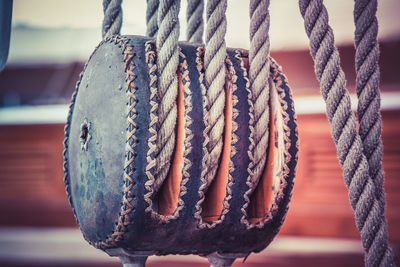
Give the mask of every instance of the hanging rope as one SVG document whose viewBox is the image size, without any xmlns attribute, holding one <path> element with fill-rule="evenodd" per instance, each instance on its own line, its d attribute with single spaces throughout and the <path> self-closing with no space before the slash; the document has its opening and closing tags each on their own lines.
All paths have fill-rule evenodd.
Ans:
<svg viewBox="0 0 400 267">
<path fill-rule="evenodd" d="M 206 112 L 205 116 L 207 121 L 205 132 L 209 140 L 207 147 L 209 155 L 207 162 L 208 169 L 205 175 L 208 184 L 212 181 L 218 168 L 223 143 L 222 140 L 224 128 L 224 119 L 225 93 L 224 89 L 226 69 L 225 65 L 226 51 L 225 37 L 227 24 L 226 17 L 227 0 L 208 0 L 206 7 L 206 17 L 207 21 L 206 32 L 206 42 L 204 58 L 205 77 L 204 81 L 207 89 L 206 94 L 207 103 L 206 104 Z"/>
<path fill-rule="evenodd" d="M 385 198 L 383 188 L 384 174 L 382 164 L 382 155 L 383 148 L 381 138 L 381 131 L 382 123 L 380 113 L 380 103 L 379 82 L 380 74 L 378 65 L 379 55 L 379 46 L 377 41 L 378 25 L 376 17 L 377 1 L 373 1 L 355 0 L 354 17 L 356 28 L 355 33 L 356 55 L 356 70 L 357 74 L 356 81 L 356 91 L 359 99 L 358 106 L 359 133 L 363 143 L 364 153 L 368 161 L 370 174 L 375 183 L 377 191 L 377 197 L 380 201 L 382 207 L 385 207 Z"/>
<path fill-rule="evenodd" d="M 356 63 L 356 90 L 358 98 L 358 107 L 357 111 L 359 124 L 359 132 L 363 145 L 364 154 L 367 159 L 369 167 L 369 173 L 375 184 L 376 196 L 382 210 L 384 210 L 386 205 L 385 200 L 385 195 L 383 187 L 384 183 L 384 173 L 382 164 L 383 148 L 381 137 L 382 122 L 380 114 L 380 100 L 379 85 L 380 75 L 378 63 L 379 59 L 379 45 L 377 41 L 378 25 L 376 16 L 377 6 L 377 1 L 356 0 L 354 8 L 355 33 L 356 55 L 355 59 Z M 389 246 L 376 248 L 384 251 L 389 249 L 388 253 L 392 254 L 391 248 Z"/>
<path fill-rule="evenodd" d="M 104 39 L 112 35 L 115 35 L 120 34 L 120 31 L 122 23 L 122 16 L 121 1 L 123 0 L 103 0 L 103 7 L 104 17 L 102 27 L 102 35 L 103 39 Z"/>
<path fill-rule="evenodd" d="M 322 96 L 326 102 L 328 118 L 331 124 L 332 133 L 337 149 L 339 161 L 343 168 L 343 174 L 346 185 L 349 190 L 350 203 L 355 212 L 356 224 L 361 234 L 362 244 L 366 253 L 365 262 L 367 266 L 394 266 L 392 252 L 387 239 L 387 227 L 383 208 L 376 194 L 376 186 L 369 173 L 368 161 L 363 153 L 363 145 L 356 128 L 356 120 L 351 108 L 350 98 L 345 86 L 345 78 L 340 66 L 339 54 L 334 44 L 334 39 L 332 30 L 328 24 L 328 14 L 321 0 L 299 0 L 300 11 L 304 19 L 305 28 L 310 41 L 310 49 L 315 65 L 316 75 L 320 83 Z"/>
<path fill-rule="evenodd" d="M 188 0 L 187 3 L 187 9 L 186 16 L 187 24 L 186 39 L 190 42 L 201 43 L 203 42 L 203 38 L 204 24 L 203 17 L 204 5 L 203 0 Z"/>
<path fill-rule="evenodd" d="M 168 174 L 175 146 L 177 113 L 178 79 L 176 74 L 179 62 L 179 50 L 178 46 L 179 32 L 179 18 L 180 0 L 166 0 L 159 3 L 157 19 L 159 27 L 156 38 L 157 60 L 158 82 L 158 95 L 159 101 L 157 131 L 157 144 L 155 152 L 156 163 L 154 176 L 156 177 L 154 184 L 154 192 L 157 192 Z"/>
<path fill-rule="evenodd" d="M 269 35 L 270 17 L 268 12 L 270 0 L 250 0 L 250 39 L 249 62 L 249 79 L 252 92 L 252 100 L 254 109 L 253 113 L 254 124 L 253 139 L 255 148 L 250 167 L 252 171 L 252 183 L 257 184 L 263 172 L 267 155 L 269 135 L 269 86 L 268 81 L 270 65 L 269 60 L 269 52 L 270 48 Z"/>
<path fill-rule="evenodd" d="M 147 0 L 146 17 L 146 24 L 147 28 L 146 31 L 146 35 L 150 37 L 155 37 L 157 33 L 158 29 L 157 18 L 159 4 L 159 0 Z"/>
</svg>

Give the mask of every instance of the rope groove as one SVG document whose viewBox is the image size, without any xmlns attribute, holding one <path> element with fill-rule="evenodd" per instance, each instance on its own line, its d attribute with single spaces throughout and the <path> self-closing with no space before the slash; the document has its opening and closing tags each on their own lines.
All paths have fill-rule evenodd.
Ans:
<svg viewBox="0 0 400 267">
<path fill-rule="evenodd" d="M 252 0 L 250 3 L 250 38 L 249 61 L 249 75 L 250 87 L 252 91 L 252 95 L 254 123 L 254 129 L 252 132 L 252 136 L 254 143 L 254 151 L 249 168 L 252 170 L 252 183 L 257 184 L 263 172 L 267 155 L 269 135 L 269 87 L 268 80 L 270 67 L 269 56 L 270 45 L 269 38 L 270 17 L 269 14 L 269 0 Z"/>
<path fill-rule="evenodd" d="M 343 174 L 346 185 L 349 190 L 349 197 L 352 208 L 355 212 L 356 224 L 361 234 L 362 244 L 366 253 L 365 262 L 367 266 L 393 266 L 392 252 L 387 239 L 387 227 L 384 215 L 384 209 L 380 200 L 375 193 L 380 191 L 369 172 L 370 167 L 366 157 L 363 152 L 363 142 L 356 129 L 357 125 L 356 119 L 351 109 L 350 98 L 345 86 L 345 77 L 340 65 L 339 54 L 334 44 L 333 32 L 328 23 L 328 14 L 321 0 L 299 0 L 300 11 L 304 19 L 305 30 L 310 40 L 310 49 L 315 65 L 315 72 L 321 87 L 321 92 L 327 107 L 327 115 L 331 125 L 332 133 L 337 149 L 339 161 L 343 168 Z"/>
<path fill-rule="evenodd" d="M 157 136 L 155 155 L 156 163 L 154 175 L 156 179 L 154 183 L 154 193 L 158 191 L 163 183 L 168 174 L 175 146 L 176 133 L 177 109 L 178 83 L 177 73 L 179 61 L 179 50 L 178 46 L 179 30 L 179 22 L 178 18 L 180 6 L 180 0 L 168 0 L 164 1 L 160 1 L 158 8 L 157 21 L 159 27 L 156 38 L 157 60 L 158 82 L 158 96 L 159 100 L 158 115 L 158 123 L 156 124 Z"/>
<path fill-rule="evenodd" d="M 103 0 L 103 7 L 104 17 L 102 27 L 102 35 L 103 39 L 104 39 L 113 35 L 116 35 L 120 33 L 120 31 L 122 24 L 122 16 L 121 1 L 123 0 Z"/>
<path fill-rule="evenodd" d="M 186 11 L 187 26 L 186 37 L 189 42 L 202 43 L 203 41 L 204 22 L 203 19 L 204 4 L 203 0 L 188 0 L 187 3 L 187 13 Z"/>
<path fill-rule="evenodd" d="M 206 115 L 205 113 L 206 126 L 205 133 L 209 139 L 207 146 L 208 156 L 206 164 L 208 168 L 204 174 L 208 185 L 210 184 L 217 171 L 223 144 L 222 140 L 224 128 L 225 91 L 224 89 L 226 69 L 225 65 L 226 51 L 225 37 L 227 24 L 226 17 L 227 0 L 208 0 L 206 8 L 206 17 L 207 21 L 206 32 L 206 42 L 204 58 L 204 64 L 205 74 L 204 81 L 207 89 L 206 94 Z"/>
</svg>

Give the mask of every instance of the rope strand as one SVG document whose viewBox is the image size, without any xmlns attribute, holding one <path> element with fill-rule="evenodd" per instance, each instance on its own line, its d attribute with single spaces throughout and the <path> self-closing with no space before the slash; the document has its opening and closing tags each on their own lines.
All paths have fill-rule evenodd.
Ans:
<svg viewBox="0 0 400 267">
<path fill-rule="evenodd" d="M 203 0 L 188 0 L 187 3 L 187 13 L 186 11 L 187 26 L 186 37 L 189 42 L 202 43 L 203 41 L 204 22 L 203 19 L 204 4 Z"/>
<path fill-rule="evenodd" d="M 252 177 L 251 178 L 253 185 L 257 184 L 263 172 L 267 155 L 269 135 L 269 85 L 268 81 L 270 65 L 269 58 L 269 52 L 270 48 L 269 35 L 270 20 L 269 11 L 268 12 L 270 0 L 250 0 L 250 38 L 249 61 L 249 79 L 252 92 L 253 111 L 254 121 L 254 129 L 252 132 L 252 136 L 254 144 L 254 152 L 251 159 L 250 168 Z"/>
<path fill-rule="evenodd" d="M 117 35 L 120 34 L 120 30 L 122 25 L 122 16 L 121 1 L 123 0 L 103 0 L 103 7 L 104 17 L 102 27 L 102 35 L 103 39 L 113 35 Z"/>
<path fill-rule="evenodd" d="M 223 144 L 222 140 L 224 128 L 225 91 L 224 89 L 226 70 L 225 64 L 226 54 L 226 50 L 225 37 L 227 24 L 226 19 L 227 0 L 208 0 L 206 8 L 206 16 L 207 20 L 206 33 L 206 42 L 204 58 L 205 77 L 204 81 L 207 89 L 206 94 L 206 126 L 205 133 L 209 139 L 207 146 L 207 150 L 209 154 L 206 164 L 208 168 L 204 176 L 207 181 L 207 185 L 209 185 L 217 172 L 218 166 Z"/>
<path fill-rule="evenodd" d="M 178 80 L 176 73 L 178 68 L 179 60 L 179 50 L 178 46 L 179 30 L 179 18 L 180 0 L 164 0 L 159 3 L 157 19 L 159 28 L 156 38 L 157 60 L 158 82 L 158 93 L 159 101 L 157 131 L 157 144 L 155 152 L 156 163 L 154 176 L 156 177 L 154 184 L 154 193 L 158 191 L 166 178 L 171 164 L 174 148 L 175 148 L 177 112 Z"/>
<path fill-rule="evenodd" d="M 322 95 L 326 103 L 328 118 L 331 124 L 332 133 L 337 149 L 339 161 L 343 168 L 343 174 L 346 185 L 349 190 L 350 203 L 355 212 L 356 224 L 361 234 L 362 244 L 366 253 L 365 258 L 365 266 L 394 266 L 392 253 L 387 238 L 387 227 L 383 209 L 376 195 L 376 185 L 370 176 L 367 159 L 363 153 L 363 146 L 360 136 L 357 132 L 355 116 L 351 110 L 350 99 L 348 92 L 345 87 L 345 77 L 340 65 L 339 54 L 334 44 L 333 32 L 328 23 L 328 15 L 322 0 L 299 0 L 300 11 L 304 19 L 305 30 L 310 40 L 310 49 L 314 62 L 316 75 L 320 83 Z"/>
<path fill-rule="evenodd" d="M 150 37 L 155 37 L 157 34 L 158 28 L 157 17 L 159 4 L 159 0 L 147 0 L 146 15 L 146 35 Z"/>
<path fill-rule="evenodd" d="M 384 172 L 382 164 L 383 148 L 381 137 L 382 123 L 380 112 L 380 100 L 379 83 L 380 75 L 378 63 L 379 59 L 379 45 L 377 41 L 378 28 L 378 24 L 376 16 L 377 4 L 376 0 L 367 1 L 363 0 L 356 0 L 354 8 L 355 35 L 356 55 L 355 59 L 356 67 L 356 90 L 359 101 L 357 110 L 358 114 L 359 128 L 359 132 L 363 145 L 364 153 L 367 159 L 369 167 L 369 173 L 375 184 L 375 190 L 376 197 L 379 202 L 380 209 L 384 210 L 386 205 L 384 189 Z M 389 244 L 385 244 L 385 246 L 372 248 L 378 250 L 379 255 L 393 254 Z M 392 256 L 386 257 L 392 261 Z"/>
<path fill-rule="evenodd" d="M 383 208 L 385 205 L 385 201 L 383 189 L 383 185 L 384 175 L 382 165 L 382 150 L 381 132 L 382 122 L 380 114 L 380 101 L 379 84 L 380 74 L 378 65 L 379 55 L 379 46 L 377 41 L 378 25 L 376 17 L 377 1 L 355 0 L 354 17 L 356 28 L 355 33 L 356 55 L 356 91 L 359 99 L 358 106 L 359 133 L 363 143 L 364 153 L 368 159 L 371 178 L 374 180 L 377 188 L 377 197 L 381 200 Z"/>
</svg>

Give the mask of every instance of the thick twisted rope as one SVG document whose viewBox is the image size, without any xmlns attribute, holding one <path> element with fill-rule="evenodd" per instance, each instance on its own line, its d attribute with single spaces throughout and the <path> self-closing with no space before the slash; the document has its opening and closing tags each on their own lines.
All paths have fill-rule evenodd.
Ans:
<svg viewBox="0 0 400 267">
<path fill-rule="evenodd" d="M 156 163 L 154 175 L 156 179 L 154 183 L 154 193 L 159 190 L 169 171 L 175 146 L 176 133 L 177 109 L 178 83 L 177 72 L 179 61 L 179 50 L 178 46 L 179 30 L 179 18 L 180 0 L 164 0 L 159 3 L 157 20 L 159 27 L 156 38 L 157 60 L 158 82 L 158 95 L 159 101 L 157 131 L 157 144 L 155 152 Z"/>
<path fill-rule="evenodd" d="M 122 23 L 122 16 L 121 1 L 123 0 L 103 0 L 103 7 L 104 17 L 102 27 L 102 35 L 103 39 L 104 39 L 111 36 L 111 35 L 115 35 L 120 34 L 120 31 Z"/>
<path fill-rule="evenodd" d="M 187 24 L 186 39 L 190 42 L 202 43 L 203 41 L 204 22 L 203 19 L 204 4 L 203 0 L 188 0 L 187 3 L 187 7 L 186 16 Z"/>
<path fill-rule="evenodd" d="M 356 70 L 357 74 L 356 81 L 356 91 L 359 99 L 358 106 L 359 133 L 363 143 L 364 153 L 368 161 L 370 174 L 375 183 L 377 191 L 377 197 L 380 201 L 383 208 L 385 207 L 385 197 L 383 189 L 384 173 L 382 165 L 382 161 L 383 147 L 381 139 L 381 132 L 382 122 L 380 114 L 380 101 L 379 84 L 380 74 L 378 65 L 379 55 L 379 46 L 377 41 L 378 25 L 376 16 L 377 4 L 377 0 L 355 0 L 354 19 L 356 27 L 355 33 L 356 55 Z"/>
<path fill-rule="evenodd" d="M 350 98 L 345 86 L 345 77 L 340 65 L 339 54 L 334 44 L 333 32 L 328 23 L 328 14 L 321 0 L 299 0 L 300 11 L 304 19 L 305 28 L 310 41 L 310 49 L 314 62 L 316 75 L 320 83 L 322 95 L 326 103 L 328 118 L 331 124 L 332 135 L 336 145 L 339 161 L 343 168 L 343 174 L 346 185 L 349 190 L 350 203 L 355 212 L 356 224 L 361 234 L 362 244 L 366 253 L 365 262 L 367 266 L 393 266 L 392 252 L 387 240 L 387 227 L 383 209 L 376 195 L 376 186 L 369 173 L 368 161 L 363 153 L 363 145 L 356 128 L 356 120 L 351 108 Z"/>
<path fill-rule="evenodd" d="M 150 37 L 155 37 L 157 33 L 158 29 L 158 23 L 157 19 L 159 3 L 161 1 L 157 0 L 147 0 L 146 13 L 146 27 L 147 25 L 146 31 L 146 35 Z"/>
<path fill-rule="evenodd" d="M 382 122 L 380 112 L 380 98 L 379 85 L 380 75 L 378 62 L 379 60 L 379 45 L 377 41 L 378 28 L 378 24 L 376 16 L 377 4 L 377 0 L 356 0 L 354 8 L 355 33 L 356 55 L 355 59 L 356 65 L 356 90 L 358 98 L 358 110 L 357 110 L 359 125 L 359 133 L 363 143 L 364 154 L 368 161 L 369 169 L 369 173 L 375 184 L 375 192 L 381 208 L 383 211 L 386 205 L 385 201 L 384 184 L 384 172 L 382 162 L 383 150 L 383 146 L 381 138 Z M 388 250 L 392 253 L 388 245 Z"/>
<path fill-rule="evenodd" d="M 252 94 L 253 109 L 254 129 L 252 132 L 254 145 L 254 151 L 249 168 L 252 172 L 251 179 L 254 184 L 257 184 L 263 172 L 267 154 L 269 135 L 269 86 L 268 81 L 270 64 L 269 61 L 269 52 L 270 48 L 269 35 L 270 18 L 269 13 L 269 0 L 250 0 L 250 39 L 249 62 L 249 78 Z"/>
<path fill-rule="evenodd" d="M 206 115 L 205 113 L 206 125 L 205 134 L 208 138 L 207 151 L 209 154 L 207 158 L 207 170 L 204 176 L 208 185 L 215 176 L 219 163 L 219 159 L 221 154 L 223 142 L 224 120 L 225 94 L 224 88 L 226 71 L 225 63 L 226 55 L 226 50 L 225 37 L 227 24 L 226 17 L 227 0 L 208 0 L 206 7 L 206 17 L 207 21 L 206 32 L 206 42 L 204 60 L 205 75 L 204 80 L 206 88 Z"/>
</svg>

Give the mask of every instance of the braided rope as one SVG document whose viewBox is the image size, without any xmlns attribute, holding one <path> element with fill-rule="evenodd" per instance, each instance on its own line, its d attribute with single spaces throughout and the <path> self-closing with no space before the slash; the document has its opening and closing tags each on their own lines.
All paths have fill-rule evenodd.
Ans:
<svg viewBox="0 0 400 267">
<path fill-rule="evenodd" d="M 266 160 L 268 147 L 269 133 L 269 86 L 268 81 L 270 65 L 269 58 L 269 52 L 270 48 L 269 35 L 270 18 L 268 9 L 270 0 L 250 0 L 250 38 L 249 61 L 249 79 L 252 92 L 250 101 L 253 101 L 253 127 L 251 133 L 253 140 L 254 152 L 251 156 L 251 162 L 249 167 L 251 178 L 253 185 L 257 184 L 263 172 Z"/>
<path fill-rule="evenodd" d="M 159 190 L 169 171 L 175 145 L 177 110 L 178 83 L 177 72 L 179 61 L 179 51 L 178 47 L 179 29 L 179 19 L 178 19 L 180 4 L 180 0 L 166 0 L 160 2 L 158 9 L 158 15 L 157 19 L 159 28 L 156 38 L 157 58 L 158 82 L 158 93 L 159 101 L 157 131 L 157 146 L 155 152 L 156 163 L 154 176 L 156 177 L 154 184 L 154 193 Z"/>
<path fill-rule="evenodd" d="M 205 134 L 208 138 L 207 151 L 209 154 L 206 160 L 207 169 L 204 174 L 208 186 L 216 174 L 218 167 L 223 144 L 224 119 L 225 93 L 224 87 L 226 70 L 225 62 L 226 56 L 226 50 L 225 37 L 227 24 L 226 17 L 227 0 L 208 0 L 206 8 L 206 17 L 207 21 L 206 34 L 206 42 L 204 58 L 204 63 L 205 75 L 204 80 L 207 91 L 206 92 L 205 115 L 206 125 Z"/>
<path fill-rule="evenodd" d="M 102 27 L 102 35 L 103 39 L 104 39 L 113 35 L 116 35 L 120 33 L 121 26 L 122 24 L 122 16 L 121 1 L 123 0 L 103 0 L 103 7 L 104 17 Z"/>
<path fill-rule="evenodd" d="M 187 3 L 187 9 L 186 13 L 187 25 L 186 37 L 189 42 L 203 43 L 203 40 L 204 23 L 203 18 L 204 4 L 203 0 L 188 0 Z"/>
<path fill-rule="evenodd" d="M 147 0 L 146 15 L 146 24 L 147 28 L 146 31 L 146 35 L 150 37 L 155 37 L 157 33 L 158 29 L 157 18 L 157 13 L 159 5 L 159 0 Z"/>
<path fill-rule="evenodd" d="M 394 266 L 392 252 L 387 239 L 387 227 L 383 209 L 376 195 L 375 184 L 369 173 L 368 161 L 363 153 L 363 146 L 360 136 L 357 132 L 355 116 L 351 110 L 350 98 L 345 86 L 345 77 L 340 65 L 339 54 L 334 44 L 333 32 L 328 23 L 328 14 L 322 0 L 299 0 L 300 11 L 303 17 L 306 32 L 310 40 L 310 49 L 314 62 L 316 75 L 320 83 L 322 95 L 326 103 L 328 118 L 331 124 L 332 135 L 336 145 L 339 161 L 343 168 L 343 174 L 346 185 L 349 190 L 350 203 L 355 212 L 356 224 L 361 234 L 362 244 L 366 253 L 365 262 L 367 266 Z"/>
</svg>

